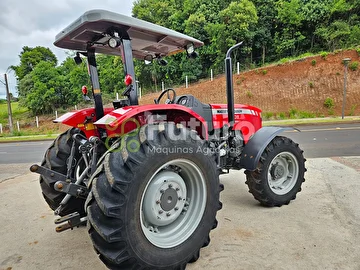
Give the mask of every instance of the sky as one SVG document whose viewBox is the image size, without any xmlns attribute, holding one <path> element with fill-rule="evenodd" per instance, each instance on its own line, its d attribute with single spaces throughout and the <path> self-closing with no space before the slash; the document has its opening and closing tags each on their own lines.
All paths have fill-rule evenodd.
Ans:
<svg viewBox="0 0 360 270">
<path fill-rule="evenodd" d="M 12 65 L 18 65 L 20 61 L 19 56 L 23 46 L 27 46 L 32 47 L 41 46 L 49 48 L 57 57 L 60 64 L 66 57 L 65 50 L 56 48 L 53 44 L 55 37 L 60 31 L 78 18 L 85 12 L 92 9 L 103 9 L 129 16 L 132 14 L 132 8 L 134 0 L 36 0 L 0 0 L 0 30 L 1 36 L 0 41 L 0 99 L 4 99 L 6 92 L 5 86 L 1 82 L 4 82 L 4 74 L 7 73 L 10 91 L 16 96 L 16 80 L 14 72 L 7 69 Z"/>
</svg>

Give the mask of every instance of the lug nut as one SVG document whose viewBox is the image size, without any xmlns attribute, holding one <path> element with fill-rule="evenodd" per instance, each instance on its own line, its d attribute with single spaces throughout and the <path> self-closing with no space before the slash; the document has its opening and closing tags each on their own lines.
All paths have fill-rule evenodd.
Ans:
<svg viewBox="0 0 360 270">
<path fill-rule="evenodd" d="M 179 191 L 181 189 L 177 188 L 176 187 L 176 191 Z"/>
<path fill-rule="evenodd" d="M 169 184 L 168 187 L 171 188 L 174 186 L 171 184 Z"/>
<path fill-rule="evenodd" d="M 165 192 L 162 188 L 160 191 L 161 195 L 162 194 Z"/>
<path fill-rule="evenodd" d="M 181 201 L 182 199 L 182 197 L 178 197 L 178 200 Z"/>
<path fill-rule="evenodd" d="M 58 189 L 63 189 L 63 184 L 62 183 L 58 183 L 57 186 Z"/>
<path fill-rule="evenodd" d="M 162 214 L 163 212 L 163 210 L 159 210 L 159 212 L 157 213 Z"/>
<path fill-rule="evenodd" d="M 168 212 L 166 215 L 168 217 L 172 214 Z"/>
<path fill-rule="evenodd" d="M 175 212 L 176 211 L 180 209 L 177 207 L 174 208 Z"/>
<path fill-rule="evenodd" d="M 160 204 L 161 202 L 162 201 L 158 200 L 157 199 L 156 204 Z"/>
</svg>

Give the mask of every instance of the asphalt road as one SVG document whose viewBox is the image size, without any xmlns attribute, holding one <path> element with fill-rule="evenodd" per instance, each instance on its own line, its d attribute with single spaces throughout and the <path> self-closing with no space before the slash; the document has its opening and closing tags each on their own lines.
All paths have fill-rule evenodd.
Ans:
<svg viewBox="0 0 360 270">
<path fill-rule="evenodd" d="M 356 123 L 357 124 L 345 124 L 310 126 L 301 126 L 297 128 L 302 132 L 284 132 L 283 135 L 290 137 L 296 142 L 300 144 L 300 146 L 305 152 L 305 157 L 308 158 L 324 157 L 343 156 L 360 156 L 360 124 Z M 0 143 L 0 164 L 29 163 L 38 163 L 42 160 L 44 153 L 51 143 L 50 141 L 41 141 L 39 142 L 28 142 L 6 143 Z"/>
</svg>

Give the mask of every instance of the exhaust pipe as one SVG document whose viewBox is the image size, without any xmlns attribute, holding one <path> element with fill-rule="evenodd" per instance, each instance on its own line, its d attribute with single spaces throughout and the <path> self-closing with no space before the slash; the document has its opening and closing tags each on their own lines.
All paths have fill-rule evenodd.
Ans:
<svg viewBox="0 0 360 270">
<path fill-rule="evenodd" d="M 231 52 L 241 46 L 243 42 L 241 42 L 231 47 L 227 52 L 225 60 L 225 67 L 226 81 L 227 101 L 228 115 L 228 119 L 230 126 L 231 131 L 234 125 L 234 95 L 232 73 L 232 65 Z"/>
</svg>

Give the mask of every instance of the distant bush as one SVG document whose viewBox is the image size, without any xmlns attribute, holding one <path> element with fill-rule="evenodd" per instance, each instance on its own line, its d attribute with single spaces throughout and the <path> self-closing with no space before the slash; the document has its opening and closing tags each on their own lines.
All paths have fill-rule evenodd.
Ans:
<svg viewBox="0 0 360 270">
<path fill-rule="evenodd" d="M 278 116 L 278 118 L 282 120 L 286 118 L 286 116 L 284 112 L 280 112 Z"/>
<path fill-rule="evenodd" d="M 354 116 L 355 111 L 357 107 L 357 105 L 355 104 L 351 106 L 350 112 L 350 116 Z"/>
<path fill-rule="evenodd" d="M 349 67 L 352 71 L 356 71 L 358 69 L 359 63 L 360 62 L 355 61 L 353 63 L 352 61 L 349 65 Z"/>
<path fill-rule="evenodd" d="M 263 71 L 262 69 L 262 74 L 265 75 L 266 75 L 268 71 L 264 69 Z"/>
<path fill-rule="evenodd" d="M 314 66 L 316 65 L 316 60 L 314 58 L 311 62 L 311 65 Z"/>
<path fill-rule="evenodd" d="M 268 120 L 272 118 L 274 115 L 274 113 L 270 112 L 264 112 L 262 115 L 262 116 L 264 120 Z"/>
<path fill-rule="evenodd" d="M 356 48 L 356 50 L 359 56 L 360 56 L 360 47 Z"/>
<path fill-rule="evenodd" d="M 310 88 L 314 88 L 314 83 L 310 81 L 309 83 L 308 83 Z"/>
<path fill-rule="evenodd" d="M 320 55 L 322 59 L 326 60 L 326 59 L 328 55 L 328 53 L 326 52 L 321 52 Z"/>
<path fill-rule="evenodd" d="M 249 89 L 246 93 L 247 97 L 251 98 L 253 95 Z"/>
<path fill-rule="evenodd" d="M 294 109 L 296 108 L 291 108 L 289 111 L 289 118 L 292 119 L 296 119 L 297 118 L 298 110 Z"/>
<path fill-rule="evenodd" d="M 330 109 L 332 109 L 333 108 L 335 104 L 334 105 L 334 100 L 332 98 L 328 97 L 327 97 L 324 102 L 324 107 Z"/>
</svg>

